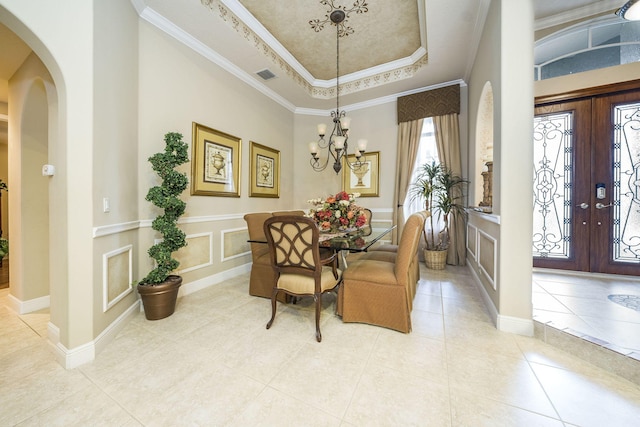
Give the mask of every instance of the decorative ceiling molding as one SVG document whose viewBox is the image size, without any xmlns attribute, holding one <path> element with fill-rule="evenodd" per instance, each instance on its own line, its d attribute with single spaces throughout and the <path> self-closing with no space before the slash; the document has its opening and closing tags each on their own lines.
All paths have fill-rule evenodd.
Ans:
<svg viewBox="0 0 640 427">
<path fill-rule="evenodd" d="M 304 89 L 312 97 L 318 99 L 331 99 L 336 97 L 336 79 L 326 80 L 314 79 L 290 53 L 239 3 L 227 0 L 201 0 L 202 5 L 213 11 L 217 11 L 220 18 L 260 52 L 291 79 Z M 428 55 L 425 47 L 420 47 L 411 57 L 340 77 L 340 95 L 345 95 L 413 77 L 418 70 L 428 63 Z"/>
<path fill-rule="evenodd" d="M 366 0 L 356 0 L 353 4 L 352 8 L 348 9 L 344 6 L 336 6 L 333 4 L 333 0 L 321 0 L 320 3 L 330 7 L 327 11 L 323 20 L 317 19 L 310 20 L 309 23 L 314 31 L 318 32 L 324 29 L 325 24 L 332 25 L 331 13 L 334 11 L 340 10 L 344 12 L 344 20 L 338 23 L 338 37 L 344 37 L 353 34 L 355 30 L 351 27 L 347 25 L 347 22 L 351 13 L 359 14 L 368 12 Z"/>
</svg>

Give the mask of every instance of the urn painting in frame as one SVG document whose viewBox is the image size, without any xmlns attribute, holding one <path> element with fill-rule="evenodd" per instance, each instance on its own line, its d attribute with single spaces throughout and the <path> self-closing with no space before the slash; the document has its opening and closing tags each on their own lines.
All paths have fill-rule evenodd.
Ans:
<svg viewBox="0 0 640 427">
<path fill-rule="evenodd" d="M 240 175 L 241 139 L 236 137 L 193 122 L 192 161 L 191 195 L 197 195 L 235 197 L 240 197 Z"/>
<path fill-rule="evenodd" d="M 278 198 L 280 190 L 280 151 L 269 147 L 250 141 L 250 197 L 267 197 Z"/>
<path fill-rule="evenodd" d="M 351 194 L 356 193 L 360 193 L 360 197 L 379 197 L 379 159 L 380 151 L 376 152 L 368 152 L 363 154 L 363 163 L 360 167 L 354 166 L 354 169 L 352 169 L 344 163 L 342 170 L 343 190 Z M 343 161 L 352 164 L 357 161 L 355 154 L 350 154 Z"/>
</svg>

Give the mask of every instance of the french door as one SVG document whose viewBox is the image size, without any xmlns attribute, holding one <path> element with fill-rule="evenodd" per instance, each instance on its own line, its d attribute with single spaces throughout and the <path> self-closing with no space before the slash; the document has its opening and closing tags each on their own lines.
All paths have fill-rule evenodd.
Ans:
<svg viewBox="0 0 640 427">
<path fill-rule="evenodd" d="M 533 133 L 534 155 L 534 183 L 533 242 L 534 266 L 539 267 L 628 275 L 640 275 L 640 90 L 618 94 L 603 94 L 557 103 L 536 106 Z"/>
</svg>

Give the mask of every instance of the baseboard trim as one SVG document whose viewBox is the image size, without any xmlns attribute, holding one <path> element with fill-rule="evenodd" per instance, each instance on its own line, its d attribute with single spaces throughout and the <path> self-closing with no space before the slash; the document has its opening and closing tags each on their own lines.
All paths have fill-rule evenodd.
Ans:
<svg viewBox="0 0 640 427">
<path fill-rule="evenodd" d="M 482 298 L 485 305 L 489 311 L 490 316 L 492 321 L 497 328 L 498 324 L 498 312 L 494 304 L 483 285 L 481 280 L 477 273 L 468 262 L 467 267 L 474 279 L 474 283 L 480 292 Z"/>
<path fill-rule="evenodd" d="M 534 336 L 534 326 L 533 319 L 527 319 L 514 317 L 510 316 L 498 315 L 497 322 L 497 329 L 501 331 L 508 332 L 520 335 L 527 336 Z"/>
<path fill-rule="evenodd" d="M 179 291 L 179 297 L 191 294 L 237 276 L 245 273 L 250 272 L 252 263 L 248 263 L 213 275 L 182 285 Z"/>
<path fill-rule="evenodd" d="M 534 326 L 533 319 L 518 318 L 516 317 L 501 315 L 498 311 L 489 295 L 483 285 L 480 278 L 470 264 L 466 264 L 473 277 L 475 285 L 479 290 L 485 305 L 489 311 L 490 316 L 497 329 L 501 331 L 527 336 L 534 336 Z"/>
<path fill-rule="evenodd" d="M 8 297 L 9 304 L 9 308 L 13 311 L 19 314 L 25 314 L 34 312 L 43 309 L 50 307 L 50 296 L 48 295 L 41 297 L 25 301 L 20 300 L 11 294 L 9 294 Z"/>
<path fill-rule="evenodd" d="M 106 328 L 100 333 L 96 339 L 85 344 L 69 349 L 64 346 L 60 341 L 59 330 L 55 325 L 49 323 L 48 328 L 48 334 L 50 342 L 54 349 L 55 356 L 58 363 L 67 369 L 73 369 L 94 360 L 96 355 L 106 347 L 126 325 L 130 317 L 134 315 L 139 308 L 140 301 L 136 300 L 133 304 Z"/>
<path fill-rule="evenodd" d="M 60 340 L 60 331 L 58 327 L 53 324 L 54 323 L 49 322 L 47 325 L 47 337 L 49 342 L 54 346 L 58 344 Z"/>
<path fill-rule="evenodd" d="M 67 369 L 72 369 L 84 364 L 88 363 L 94 360 L 96 355 L 103 351 L 107 346 L 127 324 L 130 318 L 143 309 L 139 298 L 124 312 L 92 341 L 68 350 L 60 341 L 60 333 L 59 328 L 51 323 L 48 326 L 48 334 L 49 340 L 54 349 L 55 356 L 58 363 Z M 193 293 L 250 271 L 251 267 L 251 262 L 205 278 L 190 282 L 180 287 L 180 296 L 187 295 Z"/>
</svg>

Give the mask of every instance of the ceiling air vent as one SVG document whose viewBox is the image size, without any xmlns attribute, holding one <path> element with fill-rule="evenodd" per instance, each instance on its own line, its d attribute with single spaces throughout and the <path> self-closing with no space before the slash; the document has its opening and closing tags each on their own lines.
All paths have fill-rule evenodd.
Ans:
<svg viewBox="0 0 640 427">
<path fill-rule="evenodd" d="M 276 77 L 274 73 L 267 69 L 265 69 L 255 73 L 258 75 L 263 79 L 265 80 L 269 80 L 275 77 Z"/>
</svg>

